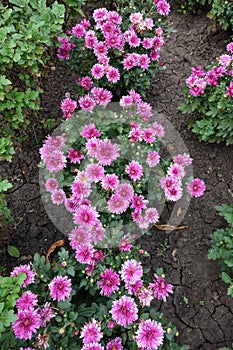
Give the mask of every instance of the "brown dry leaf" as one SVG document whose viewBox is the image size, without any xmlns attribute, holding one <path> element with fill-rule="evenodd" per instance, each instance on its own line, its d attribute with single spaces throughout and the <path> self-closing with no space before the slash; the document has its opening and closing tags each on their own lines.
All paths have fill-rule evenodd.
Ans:
<svg viewBox="0 0 233 350">
<path fill-rule="evenodd" d="M 165 231 L 170 230 L 179 230 L 187 228 L 187 225 L 179 226 L 178 227 L 170 225 L 165 224 L 157 225 L 159 224 L 154 224 L 155 227 L 159 230 Z"/>
<path fill-rule="evenodd" d="M 183 208 L 179 207 L 176 213 L 176 216 L 179 217 L 182 213 L 182 209 Z"/>
<path fill-rule="evenodd" d="M 169 150 L 172 151 L 175 149 L 175 146 L 171 144 L 169 144 L 168 147 Z"/>
<path fill-rule="evenodd" d="M 54 251 L 56 249 L 63 246 L 64 244 L 64 240 L 59 240 L 54 243 L 52 245 L 49 249 L 46 255 L 46 262 L 49 262 L 50 260 L 50 256 Z"/>
</svg>

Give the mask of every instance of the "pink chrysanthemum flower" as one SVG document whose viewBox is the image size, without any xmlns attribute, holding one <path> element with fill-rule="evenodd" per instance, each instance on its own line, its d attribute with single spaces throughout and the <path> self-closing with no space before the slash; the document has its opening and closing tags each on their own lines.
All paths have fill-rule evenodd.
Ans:
<svg viewBox="0 0 233 350">
<path fill-rule="evenodd" d="M 43 308 L 37 308 L 39 316 L 40 314 L 41 320 L 41 326 L 44 327 L 46 326 L 46 323 L 50 322 L 50 320 L 56 316 L 53 312 L 52 307 L 51 309 L 50 303 L 46 302 Z"/>
<path fill-rule="evenodd" d="M 74 195 L 72 196 L 76 198 L 76 202 L 78 199 L 78 203 L 84 197 L 88 197 L 91 192 L 91 185 L 87 180 L 85 181 L 80 180 L 75 178 L 75 179 L 71 187 L 71 189 L 73 194 Z"/>
<path fill-rule="evenodd" d="M 64 201 L 65 203 L 66 198 L 66 194 L 65 193 L 62 189 L 60 189 L 53 191 L 53 192 L 51 196 L 51 199 L 54 205 L 55 204 L 59 205 L 62 204 Z"/>
<path fill-rule="evenodd" d="M 119 246 L 120 251 L 130 251 L 133 246 L 129 241 L 126 236 L 123 236 L 120 241 Z"/>
<path fill-rule="evenodd" d="M 117 188 L 115 192 L 115 194 L 119 195 L 125 200 L 129 202 L 132 200 L 134 194 L 134 190 L 132 186 L 130 184 L 126 183 L 121 183 Z"/>
<path fill-rule="evenodd" d="M 104 168 L 98 164 L 94 163 L 92 164 L 88 164 L 86 168 L 86 172 L 87 176 L 90 181 L 97 182 L 102 180 L 104 176 Z"/>
<path fill-rule="evenodd" d="M 153 167 L 157 165 L 158 164 L 160 160 L 160 156 L 158 152 L 157 151 L 153 151 L 149 153 L 147 157 L 146 161 L 149 166 L 149 167 Z"/>
<path fill-rule="evenodd" d="M 155 2 L 154 2 L 156 5 L 158 13 L 164 16 L 169 14 L 170 10 L 170 6 L 169 3 L 165 0 L 155 0 Z"/>
<path fill-rule="evenodd" d="M 24 310 L 19 310 L 17 314 L 18 318 L 15 322 L 12 323 L 12 327 L 15 337 L 21 339 L 31 339 L 33 335 L 33 333 L 36 333 L 38 328 L 40 328 L 41 324 L 41 320 L 39 315 L 37 311 L 31 308 Z"/>
<path fill-rule="evenodd" d="M 100 79 L 104 76 L 105 70 L 104 66 L 100 64 L 96 63 L 98 64 L 96 64 L 92 67 L 91 72 L 93 77 L 98 80 L 99 79 Z"/>
<path fill-rule="evenodd" d="M 111 213 L 120 214 L 126 211 L 129 206 L 129 202 L 128 201 L 123 199 L 121 196 L 116 193 L 111 196 L 111 197 L 108 201 L 108 208 Z"/>
<path fill-rule="evenodd" d="M 97 149 L 100 142 L 100 140 L 95 137 L 94 137 L 90 139 L 89 139 L 86 144 L 86 148 L 88 155 L 93 156 L 95 157 L 97 152 Z"/>
<path fill-rule="evenodd" d="M 92 262 L 92 261 L 94 250 L 93 246 L 92 246 L 88 244 L 80 244 L 77 248 L 75 257 L 77 261 L 83 264 L 91 264 Z"/>
<path fill-rule="evenodd" d="M 120 106 L 122 106 L 124 108 L 131 107 L 133 103 L 133 98 L 129 96 L 122 96 L 122 97 L 119 102 Z"/>
<path fill-rule="evenodd" d="M 155 140 L 155 133 L 153 129 L 151 128 L 147 128 L 143 130 L 143 139 L 145 142 L 149 144 L 154 142 Z"/>
<path fill-rule="evenodd" d="M 142 141 L 143 137 L 143 130 L 139 127 L 135 128 L 134 128 L 130 131 L 129 135 L 131 143 L 132 142 L 136 142 L 140 141 L 138 142 Z"/>
<path fill-rule="evenodd" d="M 101 289 L 100 294 L 108 297 L 113 293 L 118 291 L 119 290 L 120 280 L 119 276 L 114 270 L 110 268 L 111 269 L 107 269 L 102 273 L 100 275 L 101 280 L 99 281 L 98 282 L 98 286 L 99 285 Z"/>
<path fill-rule="evenodd" d="M 156 36 L 153 38 L 153 46 L 155 50 L 160 50 L 161 46 L 164 44 L 164 41 L 162 37 Z"/>
<path fill-rule="evenodd" d="M 37 295 L 36 295 L 30 291 L 25 291 L 22 296 L 17 299 L 16 301 L 16 305 L 19 310 L 23 310 L 28 309 L 35 306 L 37 303 Z"/>
<path fill-rule="evenodd" d="M 185 167 L 186 166 L 188 166 L 192 164 L 192 159 L 189 154 L 183 153 L 185 154 L 179 154 L 173 158 L 174 163 L 178 164 Z"/>
<path fill-rule="evenodd" d="M 98 57 L 99 55 L 103 56 L 107 55 L 107 51 L 108 51 L 106 46 L 105 46 L 104 42 L 100 41 L 99 42 L 98 41 L 94 47 L 94 54 Z"/>
<path fill-rule="evenodd" d="M 219 61 L 220 65 L 227 66 L 231 63 L 232 59 L 233 58 L 229 55 L 224 54 L 219 57 Z"/>
<path fill-rule="evenodd" d="M 133 298 L 124 295 L 118 300 L 114 300 L 112 304 L 112 307 L 110 311 L 113 320 L 120 325 L 124 327 L 135 322 L 138 318 L 138 309 L 136 304 Z"/>
<path fill-rule="evenodd" d="M 233 97 L 233 82 L 230 82 L 229 86 L 227 86 L 226 91 L 226 95 L 229 96 Z"/>
<path fill-rule="evenodd" d="M 82 97 L 83 96 L 81 96 L 78 101 L 81 108 L 82 109 L 86 111 L 92 112 L 92 111 L 96 104 L 93 98 L 88 94 Z"/>
<path fill-rule="evenodd" d="M 85 76 L 87 77 L 79 78 L 77 79 L 77 83 L 81 86 L 87 90 L 90 90 L 93 84 L 93 82 L 89 76 Z"/>
<path fill-rule="evenodd" d="M 71 245 L 72 249 L 76 250 L 80 244 L 89 244 L 91 240 L 91 234 L 87 229 L 86 227 L 80 226 L 76 228 L 75 228 L 69 233 L 68 238 L 70 242 L 70 247 Z"/>
<path fill-rule="evenodd" d="M 49 284 L 48 287 L 49 287 L 50 295 L 53 300 L 62 301 L 63 301 L 67 298 L 69 298 L 72 290 L 71 285 L 71 280 L 66 276 L 58 276 L 54 278 L 53 279 Z"/>
<path fill-rule="evenodd" d="M 160 347 L 159 346 L 163 344 L 164 331 L 161 324 L 153 320 L 149 319 L 139 324 L 138 330 L 136 332 L 136 342 L 139 348 L 142 349 L 151 349 L 156 350 Z"/>
<path fill-rule="evenodd" d="M 105 139 L 103 140 L 99 140 L 101 141 L 98 143 L 96 152 L 95 156 L 100 163 L 100 164 L 105 165 L 109 165 L 115 160 L 119 157 L 119 155 L 118 146 Z"/>
<path fill-rule="evenodd" d="M 144 219 L 149 223 L 155 223 L 157 222 L 159 218 L 159 214 L 156 208 L 150 208 L 146 209 L 144 216 Z"/>
<path fill-rule="evenodd" d="M 206 187 L 204 181 L 198 178 L 194 178 L 187 186 L 187 190 L 190 196 L 195 197 L 199 197 L 203 195 L 205 191 Z"/>
<path fill-rule="evenodd" d="M 106 346 L 106 350 L 123 350 L 122 341 L 120 337 L 117 337 L 107 343 Z"/>
<path fill-rule="evenodd" d="M 154 298 L 153 293 L 151 289 L 147 287 L 147 288 L 143 286 L 143 287 L 138 290 L 136 295 L 139 300 L 140 304 L 142 307 L 149 306 Z"/>
<path fill-rule="evenodd" d="M 87 139 L 96 138 L 100 137 L 102 133 L 97 129 L 94 123 L 92 123 L 88 125 L 85 125 L 80 133 L 80 135 Z"/>
<path fill-rule="evenodd" d="M 228 52 L 232 53 L 233 55 L 233 42 L 232 42 L 228 44 L 227 44 L 226 48 Z"/>
<path fill-rule="evenodd" d="M 136 181 L 141 179 L 143 175 L 143 169 L 141 165 L 140 165 L 138 161 L 131 161 L 126 167 L 126 172 L 133 181 Z"/>
<path fill-rule="evenodd" d="M 99 214 L 95 208 L 91 206 L 81 205 L 76 211 L 74 215 L 74 223 L 80 225 L 85 225 L 90 226 L 94 225 L 99 215 Z"/>
<path fill-rule="evenodd" d="M 54 178 L 50 178 L 46 180 L 45 186 L 46 190 L 51 193 L 58 189 L 59 185 L 57 180 Z"/>
<path fill-rule="evenodd" d="M 131 31 L 131 33 L 128 38 L 128 42 L 131 47 L 136 47 L 140 46 L 141 40 L 136 34 L 134 31 Z"/>
<path fill-rule="evenodd" d="M 138 60 L 138 64 L 142 70 L 147 70 L 149 66 L 150 62 L 150 58 L 147 54 L 144 54 L 140 55 Z"/>
<path fill-rule="evenodd" d="M 159 123 L 155 122 L 152 125 L 152 127 L 154 131 L 156 136 L 161 138 L 162 137 L 165 135 L 164 127 Z"/>
<path fill-rule="evenodd" d="M 143 284 L 143 281 L 141 280 L 137 280 L 136 282 L 132 283 L 127 282 L 125 283 L 125 287 L 127 290 L 129 294 L 131 294 L 136 295 L 138 291 L 142 288 Z"/>
<path fill-rule="evenodd" d="M 94 342 L 98 343 L 101 339 L 103 337 L 103 333 L 101 331 L 100 322 L 99 322 L 94 319 L 92 319 L 92 321 L 84 325 L 84 326 L 81 331 L 80 338 L 83 338 L 83 343 L 85 344 L 89 344 Z"/>
<path fill-rule="evenodd" d="M 160 180 L 160 185 L 163 190 L 169 189 L 170 188 L 176 187 L 181 185 L 180 182 L 180 180 L 169 175 L 167 175 L 163 177 Z"/>
<path fill-rule="evenodd" d="M 150 53 L 150 59 L 153 61 L 157 61 L 160 57 L 160 55 L 158 51 L 156 50 L 152 50 Z"/>
<path fill-rule="evenodd" d="M 63 113 L 64 118 L 68 120 L 71 118 L 74 112 L 74 111 L 77 107 L 77 102 L 73 100 L 69 99 L 71 98 L 67 98 L 63 100 L 62 100 L 61 104 L 61 108 Z"/>
<path fill-rule="evenodd" d="M 84 345 L 81 349 L 82 350 L 104 350 L 104 346 L 101 345 L 101 344 L 94 342 L 93 343 L 89 343 Z"/>
<path fill-rule="evenodd" d="M 35 349 L 30 347 L 24 348 L 20 347 L 20 350 L 35 350 Z"/>
<path fill-rule="evenodd" d="M 129 259 L 131 260 L 126 260 L 121 267 L 120 273 L 121 277 L 124 282 L 132 284 L 139 280 L 140 280 L 143 275 L 143 269 L 141 263 L 142 262 L 139 262 L 134 259 Z"/>
<path fill-rule="evenodd" d="M 94 47 L 98 41 L 95 31 L 92 30 L 88 30 L 85 35 L 85 44 L 88 49 L 93 49 Z"/>
<path fill-rule="evenodd" d="M 119 81 L 120 77 L 120 74 L 118 69 L 113 67 L 109 67 L 107 72 L 106 76 L 109 82 L 113 83 L 117 83 L 115 82 Z"/>
<path fill-rule="evenodd" d="M 174 163 L 176 164 L 171 164 L 168 169 L 167 171 L 167 175 L 172 177 L 176 179 L 180 179 L 185 176 L 185 171 L 183 166 L 179 164 Z"/>
<path fill-rule="evenodd" d="M 133 57 L 132 55 L 128 55 L 128 57 L 124 58 L 123 61 L 123 65 L 124 69 L 129 70 L 133 68 L 135 65 L 136 67 L 137 61 Z"/>
<path fill-rule="evenodd" d="M 165 195 L 167 200 L 172 201 L 178 201 L 182 196 L 183 192 L 182 187 L 181 188 L 178 184 L 178 186 L 170 187 L 165 189 Z"/>
<path fill-rule="evenodd" d="M 111 91 L 108 90 L 103 88 L 95 87 L 91 90 L 91 92 L 95 99 L 97 104 L 105 106 L 108 105 L 111 101 L 113 95 L 112 95 Z"/>
<path fill-rule="evenodd" d="M 105 8 L 97 8 L 99 9 L 95 9 L 93 13 L 93 17 L 96 23 L 97 22 L 102 22 L 106 20 L 107 20 L 108 16 L 107 18 L 108 10 Z"/>
<path fill-rule="evenodd" d="M 151 118 L 152 114 L 151 109 L 152 111 L 152 108 L 150 104 L 146 102 L 141 102 L 137 104 L 137 111 L 139 115 L 140 115 L 143 120 L 147 122 Z"/>
<path fill-rule="evenodd" d="M 140 94 L 135 91 L 136 90 L 131 89 L 129 92 L 129 96 L 133 99 L 133 102 L 137 104 L 138 103 L 142 102 L 142 99 Z M 139 123 L 138 127 L 140 125 Z"/>
<path fill-rule="evenodd" d="M 65 206 L 68 211 L 71 212 L 75 212 L 78 206 L 80 200 L 80 196 L 78 200 L 76 199 L 72 196 L 71 198 L 66 198 L 65 202 Z"/>
<path fill-rule="evenodd" d="M 85 31 L 86 33 L 85 27 L 81 24 L 80 23 L 78 24 L 72 28 L 72 33 L 75 37 L 80 38 L 84 36 L 85 36 Z"/>
<path fill-rule="evenodd" d="M 81 152 L 80 150 L 76 150 L 72 148 L 70 148 L 69 147 L 68 152 L 67 158 L 69 158 L 71 163 L 80 163 L 83 158 L 84 160 L 84 157 Z"/>
<path fill-rule="evenodd" d="M 102 187 L 107 190 L 114 190 L 118 187 L 119 181 L 119 179 L 117 175 L 113 174 L 107 174 L 107 175 L 103 177 L 102 182 Z"/>
<path fill-rule="evenodd" d="M 153 39 L 151 38 L 144 38 L 142 42 L 142 46 L 146 49 L 151 49 L 153 45 Z"/>
<path fill-rule="evenodd" d="M 64 154 L 60 151 L 59 150 L 55 151 L 51 152 L 53 153 L 48 154 L 45 160 L 45 165 L 48 171 L 49 170 L 51 172 L 58 172 L 64 168 L 65 168 L 66 164 L 66 158 Z"/>
<path fill-rule="evenodd" d="M 131 208 L 135 209 L 135 211 L 140 212 L 144 209 L 145 209 L 148 202 L 147 199 L 146 201 L 143 195 L 140 195 L 134 194 L 131 205 Z"/>
<path fill-rule="evenodd" d="M 36 274 L 30 269 L 30 265 L 29 264 L 25 265 L 21 265 L 17 267 L 14 268 L 10 275 L 13 276 L 18 276 L 18 274 L 26 273 L 26 278 L 23 283 L 20 287 L 23 288 L 27 286 L 29 284 L 34 283 L 35 278 Z"/>
<path fill-rule="evenodd" d="M 159 300 L 162 298 L 165 303 L 167 298 L 169 293 L 173 294 L 173 286 L 170 284 L 166 283 L 164 278 L 159 276 L 156 274 L 154 274 L 156 281 L 152 283 L 149 284 L 149 286 L 153 291 L 154 297 L 158 299 Z"/>
</svg>

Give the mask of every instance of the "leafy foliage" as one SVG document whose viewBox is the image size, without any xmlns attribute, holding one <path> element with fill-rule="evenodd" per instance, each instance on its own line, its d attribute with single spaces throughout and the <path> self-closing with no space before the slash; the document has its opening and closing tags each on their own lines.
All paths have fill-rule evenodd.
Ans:
<svg viewBox="0 0 233 350">
<path fill-rule="evenodd" d="M 233 204 L 229 205 L 225 204 L 220 205 L 215 207 L 218 211 L 221 216 L 225 219 L 228 224 L 227 228 L 221 228 L 215 231 L 211 236 L 212 240 L 212 246 L 208 254 L 208 258 L 214 260 L 218 260 L 222 268 L 221 278 L 222 278 L 224 282 L 230 285 L 228 289 L 228 295 L 233 296 Z"/>
<path fill-rule="evenodd" d="M 219 25 L 225 30 L 229 29 L 232 33 L 233 35 L 233 2 L 230 0 L 223 1 L 221 0 L 213 0 L 211 10 L 209 14 L 210 18 L 211 18 Z"/>
<path fill-rule="evenodd" d="M 10 184 L 5 178 L 4 181 L 0 175 L 0 218 L 1 224 L 10 220 L 10 211 L 8 207 L 7 208 L 7 203 L 6 201 L 4 191 L 5 193 L 8 189 L 12 188 L 12 184 Z M 0 225 L 0 229 L 1 231 L 1 227 Z"/>
</svg>

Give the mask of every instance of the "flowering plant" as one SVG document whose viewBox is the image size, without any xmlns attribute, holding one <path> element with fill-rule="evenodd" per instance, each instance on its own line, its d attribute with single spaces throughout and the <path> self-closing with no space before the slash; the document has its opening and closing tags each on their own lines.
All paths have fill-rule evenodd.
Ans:
<svg viewBox="0 0 233 350">
<path fill-rule="evenodd" d="M 212 65 L 207 67 L 206 71 L 199 66 L 192 69 L 192 75 L 186 80 L 188 87 L 185 91 L 185 101 L 178 108 L 184 113 L 189 113 L 193 112 L 199 118 L 191 122 L 192 131 L 196 133 L 201 141 L 216 142 L 218 143 L 224 141 L 228 145 L 233 143 L 233 131 L 232 126 L 233 104 L 233 41 L 226 46 L 227 54 L 222 54 Z"/>
<path fill-rule="evenodd" d="M 161 26 L 161 18 L 156 17 L 166 16 L 170 10 L 169 4 L 164 0 L 158 0 L 151 2 L 151 7 L 147 6 L 141 12 L 137 12 L 138 8 L 134 6 L 135 12 L 130 11 L 131 15 L 127 11 L 127 7 L 119 7 L 119 11 L 110 11 L 105 8 L 101 8 L 94 10 L 93 14 L 94 26 L 92 27 L 90 21 L 85 19 L 68 31 L 65 37 L 57 36 L 60 43 L 58 50 L 58 57 L 66 61 L 71 69 L 78 73 L 77 81 L 78 87 L 78 91 L 81 96 L 86 95 L 93 97 L 92 88 L 97 87 L 107 88 L 114 93 L 117 98 L 124 92 L 130 89 L 134 89 L 143 95 L 150 86 L 151 79 L 155 76 L 156 70 L 160 67 L 159 60 L 160 54 L 159 52 L 164 42 L 163 34 L 165 34 Z"/>
<path fill-rule="evenodd" d="M 45 256 L 35 255 L 32 264 L 17 266 L 10 275 L 15 276 L 22 272 L 28 276 L 21 286 L 22 290 L 21 295 L 16 302 L 18 319 L 12 323 L 13 334 L 17 340 L 14 349 L 26 350 L 43 349 L 75 349 L 90 350 L 155 349 L 187 349 L 176 344 L 175 337 L 179 334 L 174 327 L 164 319 L 163 315 L 156 311 L 156 300 L 166 301 L 169 293 L 173 293 L 173 286 L 165 281 L 162 270 L 158 269 L 150 283 L 147 277 L 148 271 L 142 266 L 141 257 L 147 257 L 148 253 L 134 245 L 132 241 L 124 237 L 120 242 L 119 247 L 114 249 L 85 249 L 83 244 L 80 248 L 79 253 L 61 248 L 54 263 L 46 262 Z M 82 264 L 76 259 L 82 257 Z"/>
</svg>

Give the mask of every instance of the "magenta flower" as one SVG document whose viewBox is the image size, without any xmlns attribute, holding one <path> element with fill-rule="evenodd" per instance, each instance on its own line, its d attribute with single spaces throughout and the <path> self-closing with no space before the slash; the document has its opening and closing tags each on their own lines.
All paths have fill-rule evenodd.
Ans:
<svg viewBox="0 0 233 350">
<path fill-rule="evenodd" d="M 156 208 L 147 208 L 144 215 L 144 220 L 148 222 L 149 223 L 155 223 L 157 222 L 159 218 L 159 214 Z"/>
<path fill-rule="evenodd" d="M 138 309 L 136 304 L 133 298 L 124 295 L 118 300 L 114 300 L 112 304 L 112 309 L 111 307 L 110 314 L 112 315 L 112 319 L 117 323 L 122 326 L 125 327 L 130 324 L 134 323 L 138 318 Z"/>
<path fill-rule="evenodd" d="M 64 154 L 61 151 L 57 150 L 50 153 L 48 153 L 45 159 L 45 165 L 48 171 L 49 170 L 51 172 L 58 172 L 64 168 L 65 168 L 66 164 L 66 158 Z"/>
<path fill-rule="evenodd" d="M 97 211 L 94 207 L 85 205 L 81 205 L 76 211 L 75 215 L 74 216 L 74 222 L 75 224 L 92 226 L 93 225 L 94 225 L 99 215 Z"/>
<path fill-rule="evenodd" d="M 132 283 L 127 282 L 125 283 L 125 287 L 130 295 L 131 294 L 137 295 L 138 291 L 143 287 L 143 281 L 141 280 L 137 280 L 136 282 Z"/>
<path fill-rule="evenodd" d="M 119 275 L 114 271 L 110 268 L 111 269 L 107 269 L 102 273 L 100 275 L 101 280 L 97 282 L 99 283 L 98 284 L 101 288 L 100 294 L 101 294 L 108 297 L 113 293 L 118 291 L 119 290 L 120 280 Z"/>
<path fill-rule="evenodd" d="M 87 181 L 83 181 L 77 178 L 76 180 L 76 177 L 71 187 L 74 198 L 76 198 L 76 202 L 78 200 L 79 202 L 82 198 L 83 197 L 88 197 L 91 191 L 91 184 Z"/>
<path fill-rule="evenodd" d="M 114 174 L 108 174 L 104 176 L 102 180 L 102 187 L 107 190 L 114 190 L 118 187 L 119 181 L 118 176 Z"/>
<path fill-rule="evenodd" d="M 153 291 L 154 297 L 158 299 L 159 300 L 162 298 L 165 303 L 167 298 L 169 293 L 173 294 L 173 286 L 170 284 L 166 283 L 164 278 L 159 276 L 156 274 L 154 274 L 156 281 L 152 283 L 149 284 L 149 286 Z"/>
<path fill-rule="evenodd" d="M 91 92 L 95 99 L 97 104 L 105 106 L 109 104 L 107 103 L 110 103 L 112 98 L 112 93 L 108 90 L 103 88 L 95 87 L 91 90 Z"/>
<path fill-rule="evenodd" d="M 54 178 L 50 178 L 46 180 L 45 187 L 47 191 L 52 193 L 53 192 L 58 189 L 59 185 L 57 180 Z"/>
<path fill-rule="evenodd" d="M 145 200 L 143 195 L 140 195 L 134 194 L 131 205 L 131 208 L 135 209 L 135 211 L 140 212 L 144 209 L 145 209 L 148 202 L 149 201 Z"/>
<path fill-rule="evenodd" d="M 98 63 L 94 65 L 91 70 L 92 76 L 96 79 L 100 79 L 104 76 L 105 70 L 104 66 L 100 64 L 98 64 Z"/>
<path fill-rule="evenodd" d="M 51 296 L 53 300 L 62 301 L 63 301 L 67 298 L 69 298 L 72 290 L 71 285 L 71 280 L 66 276 L 57 276 L 50 282 L 48 286 L 50 291 L 50 296 Z"/>
<path fill-rule="evenodd" d="M 140 280 L 143 275 L 143 269 L 141 263 L 142 262 L 139 262 L 134 259 L 129 259 L 131 260 L 126 260 L 121 267 L 120 273 L 121 277 L 124 282 L 132 284 Z"/>
<path fill-rule="evenodd" d="M 168 169 L 167 171 L 167 175 L 179 180 L 181 178 L 185 176 L 185 171 L 182 165 L 178 164 L 174 163 L 176 164 L 171 164 Z"/>
<path fill-rule="evenodd" d="M 134 194 L 134 190 L 132 186 L 130 184 L 126 183 L 123 183 L 119 185 L 115 191 L 115 194 L 119 195 L 121 197 L 125 200 L 129 202 L 132 200 Z"/>
<path fill-rule="evenodd" d="M 92 246 L 88 244 L 80 244 L 77 248 L 75 257 L 77 261 L 83 264 L 91 264 L 92 262 L 92 261 L 94 250 Z"/>
<path fill-rule="evenodd" d="M 197 197 L 199 197 L 203 195 L 205 191 L 206 187 L 204 181 L 198 178 L 194 178 L 187 186 L 187 190 L 190 196 Z"/>
<path fill-rule="evenodd" d="M 87 139 L 96 138 L 100 137 L 102 133 L 97 129 L 94 123 L 92 123 L 88 125 L 85 125 L 80 133 L 80 135 Z"/>
<path fill-rule="evenodd" d="M 103 334 L 101 331 L 100 323 L 94 319 L 92 319 L 92 321 L 84 325 L 84 326 L 81 331 L 80 338 L 83 338 L 83 342 L 84 344 L 88 344 L 93 343 L 93 342 L 98 343 L 103 336 Z"/>
<path fill-rule="evenodd" d="M 157 151 L 153 151 L 149 153 L 147 157 L 146 161 L 149 166 L 149 167 L 153 167 L 157 165 L 158 164 L 160 160 L 160 156 L 158 152 Z"/>
<path fill-rule="evenodd" d="M 226 48 L 228 52 L 232 53 L 233 55 L 233 42 L 232 42 L 228 44 L 227 44 Z"/>
<path fill-rule="evenodd" d="M 138 64 L 142 69 L 143 70 L 147 70 L 149 66 L 150 62 L 150 58 L 147 54 L 143 54 L 141 55 L 140 55 L 138 60 Z"/>
<path fill-rule="evenodd" d="M 68 238 L 70 242 L 70 246 L 75 250 L 78 249 L 79 245 L 84 244 L 89 244 L 91 240 L 91 234 L 87 229 L 85 226 L 81 226 L 81 224 L 79 227 L 75 228 L 69 233 Z"/>
<path fill-rule="evenodd" d="M 226 91 L 226 95 L 229 96 L 233 97 L 233 82 L 230 82 L 229 86 L 227 86 Z"/>
<path fill-rule="evenodd" d="M 116 83 L 120 78 L 120 74 L 118 69 L 113 67 L 109 67 L 106 75 L 109 82 L 114 83 Z"/>
<path fill-rule="evenodd" d="M 105 139 L 104 140 L 100 140 L 97 146 L 96 152 L 95 156 L 100 163 L 100 164 L 105 165 L 109 165 L 115 160 L 119 157 L 119 155 L 118 146 Z"/>
<path fill-rule="evenodd" d="M 95 182 L 101 181 L 103 179 L 104 175 L 104 168 L 98 164 L 94 163 L 92 164 L 88 164 L 86 168 L 86 174 L 88 178 L 88 180 Z"/>
<path fill-rule="evenodd" d="M 137 62 L 136 62 L 135 58 L 132 57 L 134 56 L 128 55 L 128 57 L 124 58 L 123 62 L 123 66 L 126 70 L 130 70 L 131 69 L 135 66 L 136 66 Z"/>
<path fill-rule="evenodd" d="M 189 154 L 183 153 L 185 154 L 179 154 L 173 158 L 174 163 L 177 164 L 178 164 L 185 167 L 186 166 L 188 166 L 192 164 L 192 159 Z"/>
<path fill-rule="evenodd" d="M 162 137 L 165 135 L 164 127 L 159 123 L 155 122 L 152 125 L 152 127 L 154 131 L 156 136 L 161 138 Z"/>
<path fill-rule="evenodd" d="M 120 241 L 119 246 L 120 251 L 130 251 L 133 246 L 128 240 L 126 236 L 123 236 Z"/>
<path fill-rule="evenodd" d="M 141 40 L 136 34 L 134 31 L 132 31 L 128 38 L 128 42 L 131 47 L 136 47 L 140 46 Z"/>
<path fill-rule="evenodd" d="M 161 178 L 160 181 L 160 185 L 163 190 L 164 190 L 175 187 L 180 186 L 180 182 L 179 179 L 172 177 L 174 176 L 167 175 L 166 176 Z"/>
<path fill-rule="evenodd" d="M 117 337 L 107 343 L 106 346 L 106 350 L 123 350 L 122 341 L 120 337 Z"/>
<path fill-rule="evenodd" d="M 150 288 L 142 287 L 137 291 L 136 295 L 139 300 L 140 304 L 142 307 L 149 306 L 154 298 L 152 290 Z"/>
<path fill-rule="evenodd" d="M 169 14 L 170 10 L 170 6 L 168 2 L 165 0 L 155 0 L 154 2 L 157 7 L 157 9 L 158 13 L 164 16 Z"/>
<path fill-rule="evenodd" d="M 85 44 L 88 49 L 93 49 L 96 44 L 98 41 L 97 36 L 96 38 L 96 33 L 92 30 L 88 30 L 85 35 Z"/>
<path fill-rule="evenodd" d="M 163 344 L 164 331 L 161 324 L 153 320 L 149 319 L 139 324 L 138 330 L 136 332 L 136 342 L 139 348 L 142 349 L 151 349 L 156 350 L 160 347 L 159 346 Z"/>
<path fill-rule="evenodd" d="M 129 134 L 130 140 L 131 142 L 135 142 L 142 141 L 143 137 L 143 130 L 139 127 L 135 127 L 137 128 L 133 128 L 130 132 Z"/>
<path fill-rule="evenodd" d="M 78 101 L 81 108 L 86 111 L 92 112 L 92 111 L 96 104 L 93 98 L 88 94 L 82 97 L 83 96 L 81 96 Z"/>
<path fill-rule="evenodd" d="M 126 200 L 119 195 L 120 194 L 114 193 L 108 201 L 108 208 L 111 213 L 121 214 L 122 213 L 126 211 L 129 206 L 129 201 Z"/>
<path fill-rule="evenodd" d="M 79 78 L 77 79 L 77 83 L 81 86 L 87 90 L 90 90 L 93 84 L 93 83 L 90 77 L 89 76 L 85 76 L 87 77 Z"/>
<path fill-rule="evenodd" d="M 165 189 L 165 195 L 167 200 L 174 201 L 178 201 L 182 196 L 183 191 L 182 186 L 181 188 L 178 184 L 178 186 L 170 187 Z"/>
<path fill-rule="evenodd" d="M 38 328 L 40 328 L 41 324 L 41 319 L 37 311 L 31 308 L 24 310 L 19 310 L 17 314 L 18 318 L 19 319 L 12 323 L 12 327 L 15 337 L 21 339 L 31 339 L 33 335 L 33 333 L 36 333 Z"/>
<path fill-rule="evenodd" d="M 50 304 L 51 303 L 46 302 L 43 308 L 38 308 L 38 310 L 37 310 L 41 318 L 41 326 L 44 327 L 45 327 L 47 322 L 48 322 L 53 318 L 56 316 L 53 312 L 51 307 Z"/>
<path fill-rule="evenodd" d="M 34 283 L 35 278 L 36 274 L 30 269 L 30 265 L 28 264 L 26 265 L 21 265 L 17 267 L 14 268 L 10 275 L 13 276 L 18 276 L 18 274 L 26 274 L 26 278 L 23 283 L 20 287 L 23 288 L 27 286 L 29 284 Z"/>
<path fill-rule="evenodd" d="M 137 104 L 137 111 L 138 113 L 144 121 L 148 122 L 150 118 L 152 115 L 152 111 L 151 113 L 152 108 L 150 104 L 146 102 L 141 102 Z"/>
<path fill-rule="evenodd" d="M 150 144 L 154 142 L 155 140 L 155 133 L 153 129 L 151 128 L 147 128 L 143 130 L 143 139 L 146 143 Z"/>
<path fill-rule="evenodd" d="M 63 100 L 62 100 L 61 104 L 61 108 L 63 113 L 64 118 L 68 120 L 71 118 L 74 112 L 74 111 L 77 107 L 77 102 L 73 100 L 69 99 L 71 98 L 67 98 Z"/>
<path fill-rule="evenodd" d="M 104 42 L 99 41 L 94 47 L 94 54 L 98 57 L 100 55 L 102 56 L 107 54 L 107 48 L 104 43 Z"/>
<path fill-rule="evenodd" d="M 53 192 L 51 196 L 51 199 L 54 205 L 55 204 L 59 205 L 61 204 L 66 200 L 66 196 L 65 192 L 61 189 L 60 189 L 53 191 Z"/>
<path fill-rule="evenodd" d="M 85 32 L 86 32 L 85 28 L 82 24 L 78 24 L 72 28 L 72 33 L 75 37 L 80 38 L 84 36 L 85 36 Z"/>
<path fill-rule="evenodd" d="M 69 147 L 68 152 L 67 158 L 69 158 L 71 163 L 80 163 L 83 158 L 84 160 L 84 156 L 82 155 L 80 150 L 76 150 L 72 148 L 70 148 Z"/>
<path fill-rule="evenodd" d="M 140 165 L 138 161 L 131 161 L 126 167 L 126 172 L 133 181 L 136 181 L 141 179 L 143 175 L 143 169 L 141 165 Z"/>
<path fill-rule="evenodd" d="M 107 16 L 108 12 L 106 8 L 97 8 L 99 9 L 95 9 L 93 13 L 93 17 L 96 23 L 97 22 L 102 22 L 106 20 L 107 18 Z"/>
<path fill-rule="evenodd" d="M 17 299 L 16 301 L 16 305 L 19 310 L 24 310 L 29 309 L 33 307 L 37 304 L 37 295 L 36 295 L 30 291 L 25 291 L 22 296 Z"/>
</svg>

